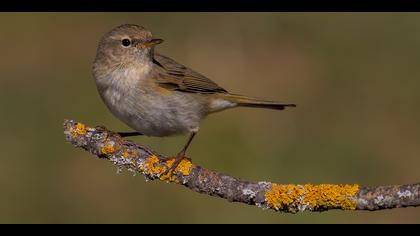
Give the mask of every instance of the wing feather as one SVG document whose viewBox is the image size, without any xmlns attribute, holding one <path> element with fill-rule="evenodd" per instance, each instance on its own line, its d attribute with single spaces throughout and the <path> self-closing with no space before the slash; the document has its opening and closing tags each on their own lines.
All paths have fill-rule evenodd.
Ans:
<svg viewBox="0 0 420 236">
<path fill-rule="evenodd" d="M 185 92 L 198 93 L 227 93 L 227 91 L 206 77 L 188 68 L 165 56 L 159 54 L 155 54 L 153 61 L 154 63 L 160 70 L 157 76 L 157 83 L 162 87 Z"/>
</svg>

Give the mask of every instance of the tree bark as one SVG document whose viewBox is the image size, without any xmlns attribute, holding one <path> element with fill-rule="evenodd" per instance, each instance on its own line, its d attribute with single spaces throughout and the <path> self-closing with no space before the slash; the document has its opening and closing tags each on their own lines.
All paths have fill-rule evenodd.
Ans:
<svg viewBox="0 0 420 236">
<path fill-rule="evenodd" d="M 99 158 L 108 159 L 120 168 L 125 168 L 131 171 L 143 174 L 146 180 L 159 180 L 179 184 L 197 192 L 226 199 L 231 202 L 239 202 L 260 207 L 266 209 L 272 209 L 277 211 L 293 213 L 307 211 L 321 211 L 333 209 L 352 210 L 368 210 L 372 211 L 384 209 L 397 208 L 420 205 L 420 183 L 413 184 L 389 186 L 367 187 L 362 187 L 356 184 L 278 184 L 265 181 L 255 182 L 246 181 L 195 165 L 189 159 L 184 159 L 173 172 L 164 175 L 166 169 L 172 165 L 175 159 L 162 156 L 148 148 L 144 147 L 133 142 L 122 139 L 119 135 L 100 126 L 92 128 L 72 120 L 64 120 L 64 132 L 68 141 L 77 147 L 83 148 Z"/>
</svg>

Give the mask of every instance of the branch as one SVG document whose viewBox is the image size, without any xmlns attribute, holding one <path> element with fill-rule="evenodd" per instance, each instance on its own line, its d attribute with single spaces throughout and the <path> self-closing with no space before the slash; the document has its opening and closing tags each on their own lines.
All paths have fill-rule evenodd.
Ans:
<svg viewBox="0 0 420 236">
<path fill-rule="evenodd" d="M 420 183 L 408 185 L 369 187 L 361 187 L 356 184 L 335 185 L 331 184 L 306 184 L 302 185 L 290 184 L 278 184 L 267 182 L 250 182 L 209 170 L 193 164 L 190 160 L 184 159 L 173 172 L 163 175 L 165 171 L 175 160 L 162 156 L 147 148 L 123 139 L 117 134 L 102 127 L 91 128 L 72 120 L 64 120 L 64 132 L 68 141 L 77 147 L 80 147 L 101 158 L 108 159 L 120 168 L 125 168 L 131 171 L 143 174 L 147 180 L 154 180 L 158 179 L 167 182 L 181 184 L 194 191 L 223 198 L 233 202 L 239 202 L 258 206 L 265 209 L 272 209 L 277 211 L 293 213 L 307 211 L 322 211 L 331 209 L 354 210 L 376 210 L 414 206 L 420 206 Z"/>
</svg>

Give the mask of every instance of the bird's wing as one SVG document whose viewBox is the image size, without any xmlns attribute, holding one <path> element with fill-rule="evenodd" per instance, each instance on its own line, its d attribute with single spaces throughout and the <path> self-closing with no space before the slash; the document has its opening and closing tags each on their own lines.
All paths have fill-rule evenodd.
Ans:
<svg viewBox="0 0 420 236">
<path fill-rule="evenodd" d="M 159 72 L 156 78 L 158 85 L 165 88 L 179 91 L 195 93 L 203 93 L 207 94 L 216 93 L 226 93 L 227 91 L 209 79 L 202 75 L 190 69 L 163 55 L 155 54 L 154 56 L 153 63 L 159 68 Z"/>
</svg>

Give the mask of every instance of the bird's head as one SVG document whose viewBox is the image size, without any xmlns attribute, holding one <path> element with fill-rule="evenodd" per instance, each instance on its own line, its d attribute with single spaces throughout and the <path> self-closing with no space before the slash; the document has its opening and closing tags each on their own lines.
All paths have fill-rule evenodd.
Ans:
<svg viewBox="0 0 420 236">
<path fill-rule="evenodd" d="M 152 62 L 154 47 L 158 44 L 163 43 L 162 39 L 153 38 L 151 32 L 141 26 L 132 24 L 124 24 L 113 29 L 104 35 L 101 39 L 98 46 L 94 66 L 94 70 L 106 70 L 114 69 L 116 67 L 123 67 L 135 63 L 140 65 L 150 63 Z"/>
</svg>

